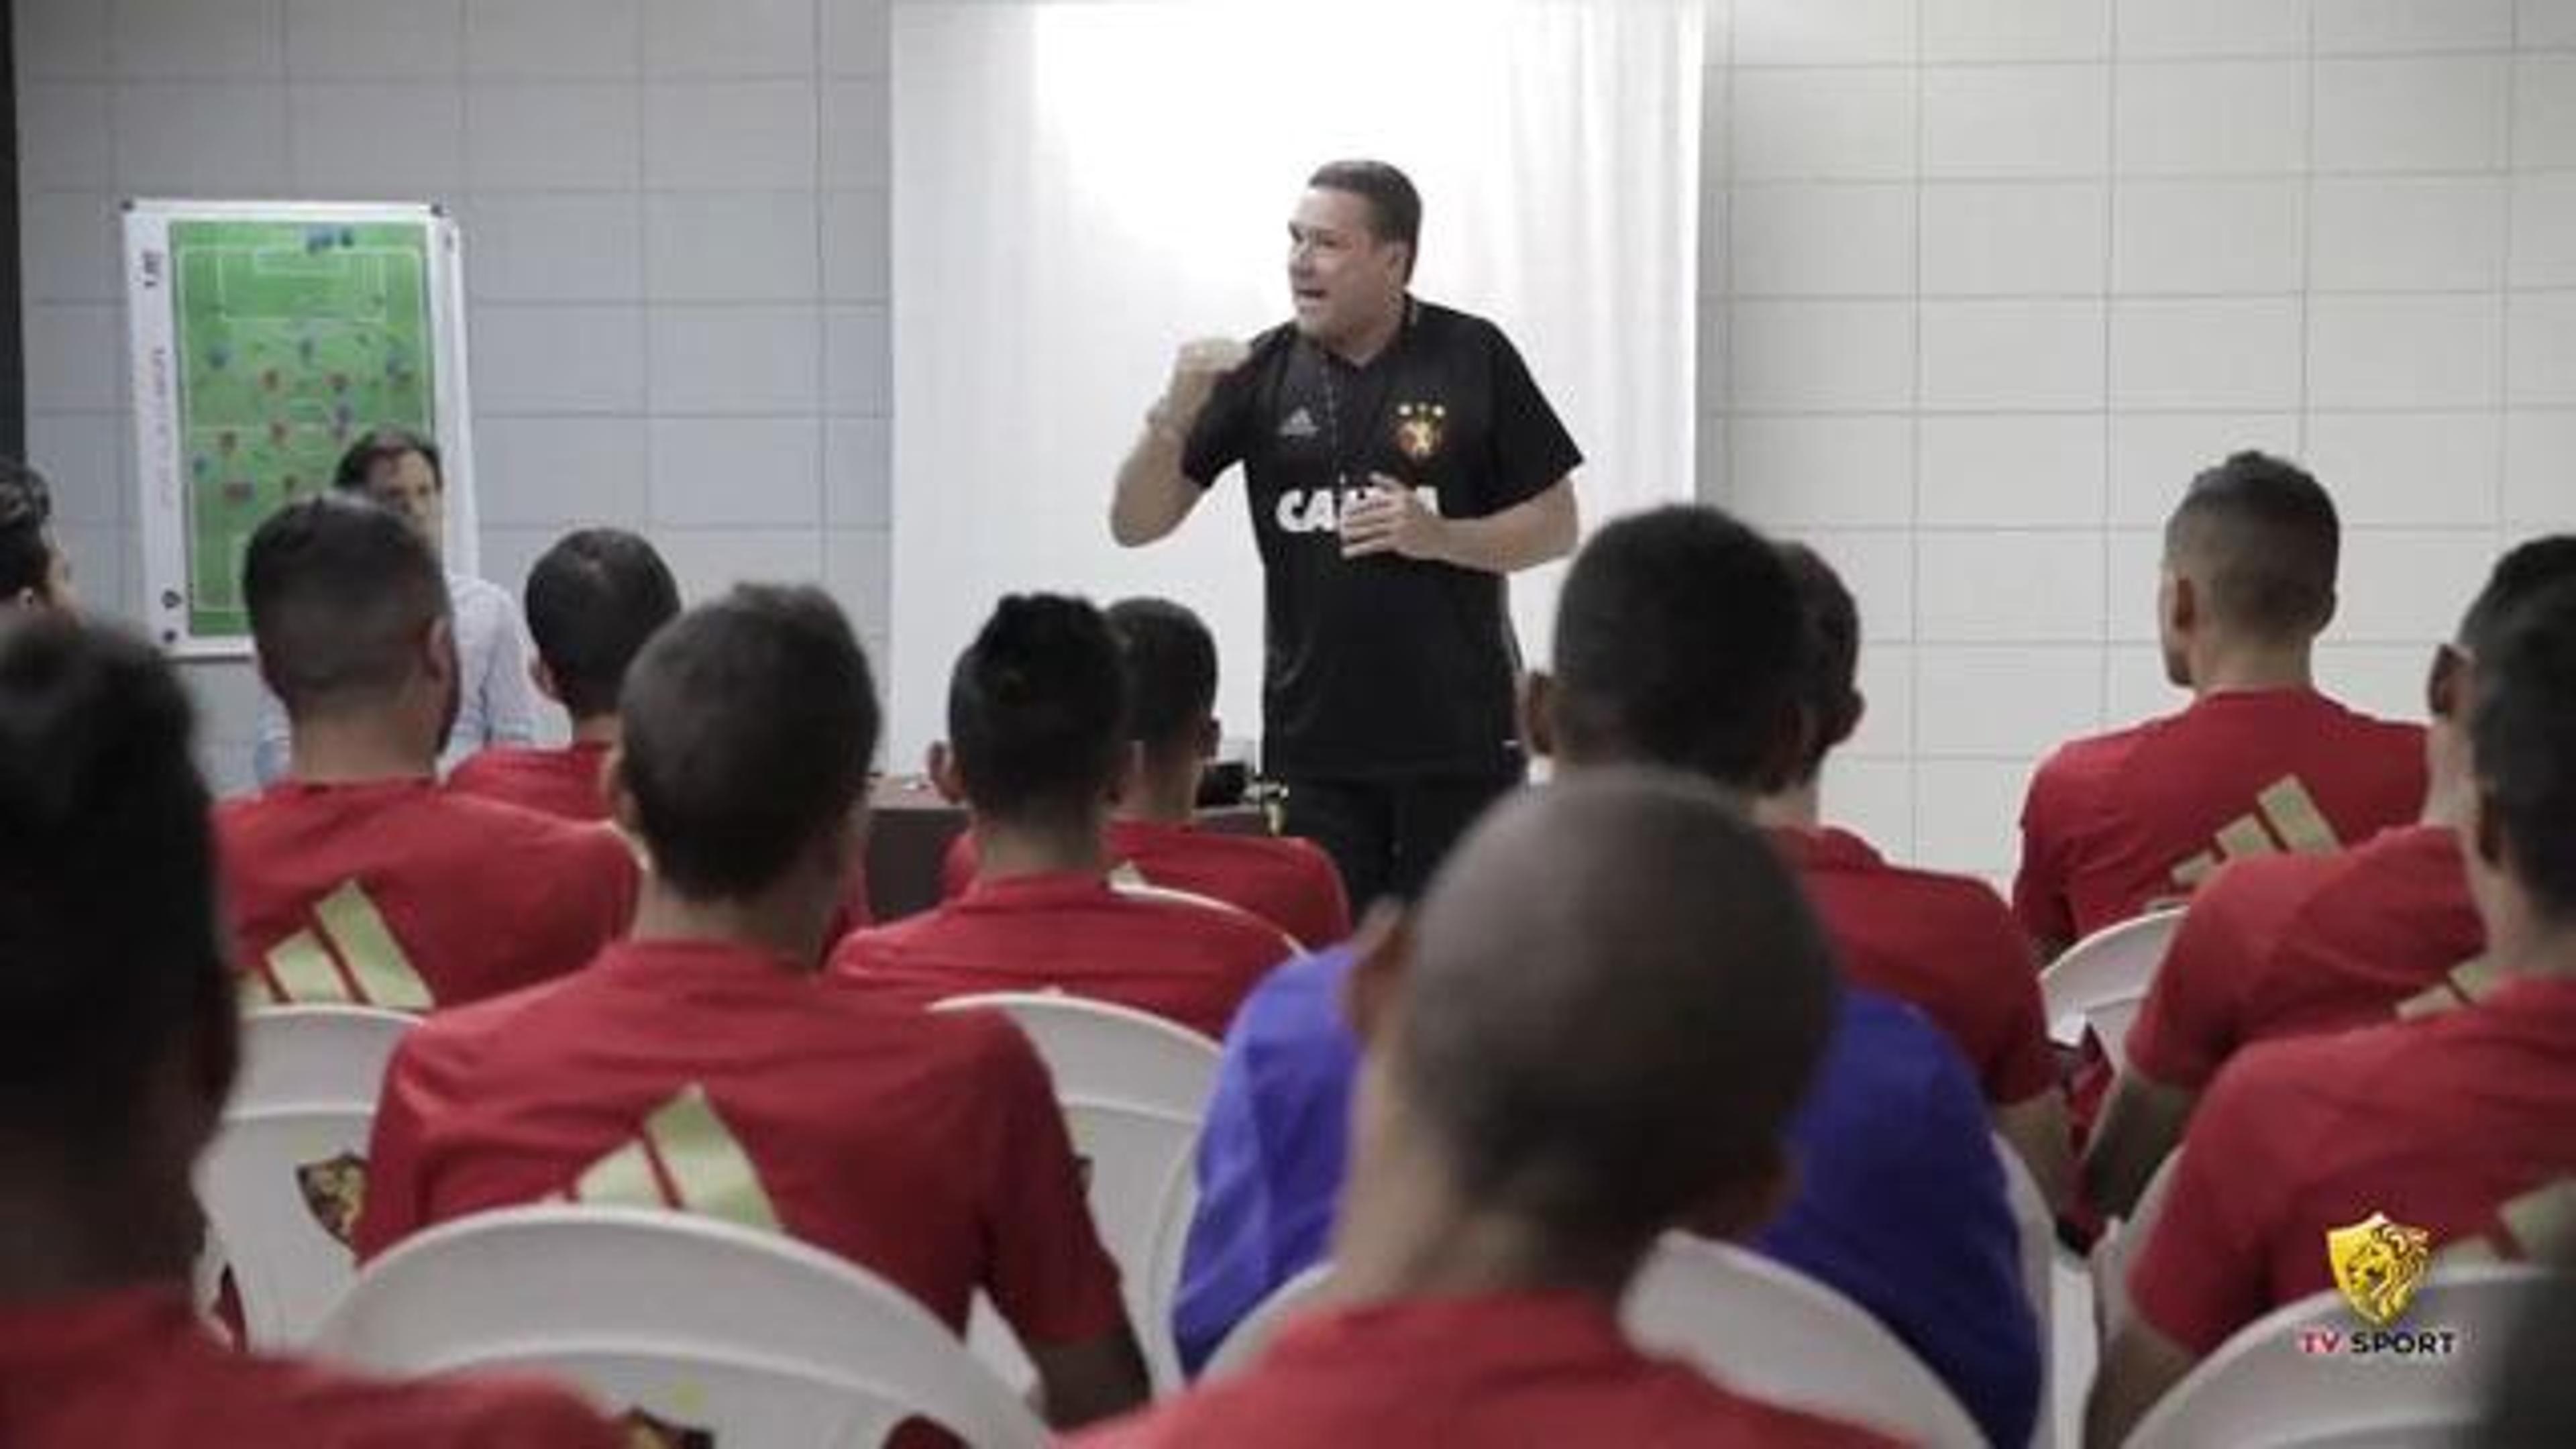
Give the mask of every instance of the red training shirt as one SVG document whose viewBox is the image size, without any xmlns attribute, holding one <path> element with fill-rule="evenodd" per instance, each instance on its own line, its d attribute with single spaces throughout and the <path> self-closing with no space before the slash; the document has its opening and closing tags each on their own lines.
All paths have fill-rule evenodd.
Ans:
<svg viewBox="0 0 2576 1449">
<path fill-rule="evenodd" d="M 1910 1002 L 1940 1025 L 1959 1048 L 1992 1104 L 2020 1103 L 2054 1088 L 2058 1073 L 2031 951 L 2001 899 L 1981 880 L 1893 866 L 1863 840 L 1843 830 L 1778 830 L 1770 833 L 1795 866 L 1850 981 Z"/>
<path fill-rule="evenodd" d="M 833 972 L 939 997 L 978 993 L 1056 989 L 1153 1013 L 1214 1039 L 1222 1038 L 1238 1005 L 1256 983 L 1288 954 L 1277 931 L 1259 919 L 1223 907 L 1123 896 L 1098 873 L 1064 872 L 978 881 L 966 894 L 929 912 L 852 935 L 835 951 Z"/>
<path fill-rule="evenodd" d="M 586 822 L 605 822 L 611 813 L 602 784 L 602 773 L 610 747 L 604 742 L 575 742 L 560 748 L 490 746 L 466 758 L 449 774 L 447 786 L 455 792 L 508 803 L 562 819 Z"/>
<path fill-rule="evenodd" d="M 1027 1040 L 999 1013 L 927 1014 L 900 997 L 854 989 L 745 946 L 660 941 L 620 944 L 576 976 L 434 1019 L 404 1038 L 389 1068 L 370 1148 L 370 1182 L 355 1241 L 362 1262 L 424 1227 L 476 1211 L 554 1197 L 678 1207 L 785 1232 L 867 1268 L 903 1288 L 962 1334 L 971 1294 L 982 1287 L 1025 1342 L 1047 1345 L 1090 1341 L 1124 1324 L 1117 1271 L 1097 1238 L 1052 1083 Z"/>
<path fill-rule="evenodd" d="M 2061 746 L 2035 771 L 2022 811 L 2023 852 L 2014 892 L 2014 911 L 2031 939 L 2067 944 L 2188 894 L 2224 861 L 2279 852 L 2326 853 L 2418 816 L 2427 784 L 2422 727 L 2360 715 L 2309 688 L 2214 692 L 2173 715 Z"/>
<path fill-rule="evenodd" d="M 351 1002 L 419 1012 L 474 1001 L 576 969 L 628 929 L 640 877 L 633 854 L 614 831 L 575 825 L 495 802 L 448 794 L 426 778 L 341 785 L 284 782 L 217 806 L 215 823 L 229 938 L 247 999 L 255 1004 Z"/>
<path fill-rule="evenodd" d="M 2417 825 L 2389 830 L 2339 855 L 2257 858 L 2230 865 L 2198 893 L 2176 932 L 2126 1044 L 2131 1067 L 2156 1084 L 2198 1092 L 2233 1053 L 2255 1042 L 2384 1021 L 2430 990 L 2426 1005 L 2457 998 L 2443 984 L 2447 975 L 2484 950 L 2484 931 L 2470 895 L 2457 836 L 2451 828 Z"/>
<path fill-rule="evenodd" d="M 2211 1353 L 2233 1333 L 2272 1308 L 2333 1287 L 2325 1234 L 2377 1214 L 2431 1232 L 2433 1251 L 2478 1238 L 2500 1256 L 2523 1256 L 2542 1225 L 2563 1218 L 2576 1169 L 2576 978 L 2508 978 L 2480 1002 L 2421 1019 L 2342 1033 L 2269 1042 L 2241 1054 L 2221 1072 L 2192 1119 L 2170 1196 L 2128 1279 L 2134 1310 L 2158 1332 L 2198 1355 Z"/>
<path fill-rule="evenodd" d="M 1349 904 L 1338 870 L 1320 848 L 1301 838 L 1205 831 L 1188 824 L 1114 819 L 1107 826 L 1105 841 L 1113 864 L 1130 866 L 1146 883 L 1227 903 L 1267 920 L 1309 950 L 1347 940 L 1353 929 Z M 979 861 L 971 830 L 953 837 L 942 863 L 942 894 L 948 900 L 964 894 L 974 879 Z"/>
<path fill-rule="evenodd" d="M 559 1449 L 618 1449 L 621 1433 L 569 1392 L 528 1380 L 452 1378 L 407 1383 L 367 1378 L 305 1361 L 241 1353 L 210 1337 L 177 1287 L 135 1287 L 64 1302 L 0 1308 L 0 1443 L 15 1449 L 94 1449 L 98 1446 L 185 1446 L 195 1449 Z"/>
<path fill-rule="evenodd" d="M 1867 1449 L 1893 1442 L 1858 1427 L 1768 1404 L 1733 1392 L 1680 1363 L 1653 1357 L 1630 1345 L 1607 1306 L 1569 1293 L 1422 1300 L 1320 1312 L 1290 1322 L 1245 1373 L 1071 1439 L 1076 1449 L 1139 1449 L 1207 1445 L 1236 1449 L 1349 1444 L 1437 1444 L 1449 1446 L 1628 1445 L 1744 1446 L 1748 1449 Z"/>
</svg>

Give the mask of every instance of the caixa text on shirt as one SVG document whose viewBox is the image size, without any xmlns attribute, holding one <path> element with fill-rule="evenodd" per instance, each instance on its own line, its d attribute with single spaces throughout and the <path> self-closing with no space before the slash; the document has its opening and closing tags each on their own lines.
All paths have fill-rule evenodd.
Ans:
<svg viewBox="0 0 2576 1449">
<path fill-rule="evenodd" d="M 1292 534 L 1337 532 L 1340 512 L 1349 502 L 1364 498 L 1379 490 L 1362 488 L 1344 489 L 1284 489 L 1278 497 L 1274 512 L 1275 523 L 1282 532 Z M 1411 490 L 1414 496 L 1426 509 L 1435 514 L 1440 512 L 1439 489 L 1432 487 L 1416 487 Z"/>
</svg>

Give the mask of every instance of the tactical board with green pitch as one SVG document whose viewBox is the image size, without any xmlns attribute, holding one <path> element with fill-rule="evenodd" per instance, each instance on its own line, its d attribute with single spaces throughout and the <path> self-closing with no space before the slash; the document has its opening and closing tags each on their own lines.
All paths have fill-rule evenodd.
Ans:
<svg viewBox="0 0 2576 1449">
<path fill-rule="evenodd" d="M 190 628 L 201 637 L 248 635 L 240 588 L 241 559 L 253 530 L 283 502 L 327 488 L 337 459 L 351 440 L 373 427 L 392 425 L 434 434 L 433 346 L 428 267 L 429 228 L 419 224 L 201 220 L 174 222 L 170 229 L 180 380 L 181 463 L 187 491 Z"/>
</svg>

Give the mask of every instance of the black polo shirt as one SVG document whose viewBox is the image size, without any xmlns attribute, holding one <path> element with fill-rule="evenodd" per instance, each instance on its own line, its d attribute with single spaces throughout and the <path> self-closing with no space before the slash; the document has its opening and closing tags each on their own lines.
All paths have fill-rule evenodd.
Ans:
<svg viewBox="0 0 2576 1449">
<path fill-rule="evenodd" d="M 1254 340 L 1248 360 L 1220 381 L 1187 439 L 1182 470 L 1205 487 L 1238 461 L 1245 466 L 1249 511 L 1266 572 L 1265 771 L 1276 776 L 1333 779 L 1489 774 L 1505 770 L 1514 758 L 1513 690 L 1520 660 L 1502 576 L 1387 553 L 1345 560 L 1336 523 L 1342 500 L 1380 472 L 1436 494 L 1436 511 L 1448 518 L 1479 518 L 1527 501 L 1566 476 L 1582 457 L 1505 335 L 1490 322 L 1447 308 L 1412 301 L 1399 336 L 1366 365 L 1356 368 L 1282 324 Z"/>
</svg>

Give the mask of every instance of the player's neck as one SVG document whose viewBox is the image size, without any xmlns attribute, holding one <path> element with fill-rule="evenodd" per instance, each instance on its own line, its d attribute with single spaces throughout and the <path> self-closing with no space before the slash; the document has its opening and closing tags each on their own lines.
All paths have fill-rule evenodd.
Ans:
<svg viewBox="0 0 2576 1449">
<path fill-rule="evenodd" d="M 435 745 L 423 749 L 416 730 L 405 720 L 382 714 L 355 713 L 296 719 L 291 728 L 290 775 L 297 781 L 310 784 L 352 784 L 386 780 L 435 777 L 437 765 Z"/>
<path fill-rule="evenodd" d="M 1821 827 L 1820 779 L 1811 779 L 1805 783 L 1758 799 L 1752 807 L 1755 823 L 1765 827 L 1813 832 Z"/>
<path fill-rule="evenodd" d="M 2229 642 L 2207 646 L 2197 653 L 2192 664 L 2192 688 L 2196 699 L 2221 693 L 2314 689 L 2311 648 L 2306 644 L 2237 643 Z"/>
<path fill-rule="evenodd" d="M 824 939 L 834 902 L 820 887 L 783 882 L 753 896 L 704 900 L 688 898 L 647 876 L 630 934 L 636 943 L 667 942 L 735 945 L 783 957 L 807 969 L 818 969 L 830 943 Z"/>
<path fill-rule="evenodd" d="M 574 744 L 616 746 L 622 741 L 621 715 L 610 713 L 574 719 L 570 737 Z"/>
<path fill-rule="evenodd" d="M 1411 302 L 1400 293 L 1394 304 L 1380 317 L 1370 322 L 1345 339 L 1328 344 L 1329 350 L 1353 367 L 1365 367 L 1385 351 L 1401 332 Z"/>
<path fill-rule="evenodd" d="M 1114 820 L 1166 825 L 1186 825 L 1192 821 L 1201 772 L 1194 761 L 1171 767 L 1157 766 L 1149 760 L 1130 773 L 1111 815 Z"/>
<path fill-rule="evenodd" d="M 1575 1263 L 1528 1222 L 1473 1206 L 1447 1187 L 1435 1162 L 1419 1160 L 1355 1175 L 1334 1249 L 1334 1295 L 1338 1301 L 1354 1304 L 1572 1291 L 1615 1303 L 1635 1262 L 1633 1256 Z"/>
<path fill-rule="evenodd" d="M 1098 815 L 1076 822 L 1002 821 L 979 817 L 973 823 L 977 853 L 977 880 L 986 881 L 1054 874 L 1106 874 L 1109 862 Z"/>
<path fill-rule="evenodd" d="M 55 1179 L 0 1156 L 0 1294 L 0 1304 L 13 1305 L 57 1301 L 148 1285 L 185 1289 L 191 1255 L 177 1212 L 155 1211 L 157 1194 L 135 1191 L 105 1194 L 105 1202 L 92 1202 L 51 1187 Z M 184 1183 L 167 1189 L 186 1201 Z"/>
</svg>

